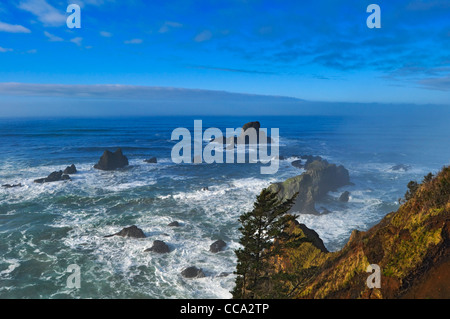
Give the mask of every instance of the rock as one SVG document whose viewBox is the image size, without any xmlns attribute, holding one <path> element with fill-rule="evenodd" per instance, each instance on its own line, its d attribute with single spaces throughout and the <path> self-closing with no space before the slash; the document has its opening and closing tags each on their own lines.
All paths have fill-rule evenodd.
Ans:
<svg viewBox="0 0 450 319">
<path fill-rule="evenodd" d="M 5 188 L 11 188 L 20 187 L 24 186 L 20 183 L 18 184 L 5 184 L 1 186 Z"/>
<path fill-rule="evenodd" d="M 181 272 L 181 275 L 186 278 L 201 278 L 205 277 L 205 275 L 201 269 L 194 266 L 192 266 L 185 269 Z"/>
<path fill-rule="evenodd" d="M 134 225 L 132 225 L 132 226 L 124 228 L 119 232 L 111 235 L 104 236 L 105 238 L 115 236 L 127 237 L 132 238 L 146 238 L 145 234 L 144 233 L 141 229 Z"/>
<path fill-rule="evenodd" d="M 293 166 L 297 168 L 301 168 L 300 169 L 304 168 L 304 165 L 302 164 L 302 160 L 295 160 L 290 164 Z"/>
<path fill-rule="evenodd" d="M 249 122 L 243 125 L 242 130 L 244 133 L 247 129 L 251 128 L 255 129 L 258 132 L 260 128 L 260 123 L 259 121 L 255 121 L 253 122 Z"/>
<path fill-rule="evenodd" d="M 265 131 L 260 131 L 260 121 L 254 121 L 246 123 L 242 126 L 240 135 L 244 134 L 248 129 L 254 129 L 256 133 L 256 143 L 259 144 L 259 143 L 270 144 L 272 143 L 272 139 L 266 135 Z M 238 137 L 234 136 L 228 137 L 221 136 L 211 140 L 210 142 L 218 143 L 227 145 L 227 149 L 230 149 L 232 145 L 236 145 L 238 142 Z M 251 143 L 249 137 L 245 137 L 245 144 Z"/>
<path fill-rule="evenodd" d="M 208 187 L 204 187 L 203 186 L 202 191 L 208 191 L 209 190 Z"/>
<path fill-rule="evenodd" d="M 113 153 L 107 150 L 105 150 L 98 163 L 94 165 L 94 168 L 101 170 L 107 170 L 105 171 L 113 170 L 127 166 L 129 163 L 127 157 L 123 155 L 122 150 L 119 148 Z"/>
<path fill-rule="evenodd" d="M 222 272 L 216 277 L 226 277 L 230 275 L 232 273 L 228 272 Z"/>
<path fill-rule="evenodd" d="M 350 192 L 346 191 L 342 193 L 339 198 L 339 201 L 344 202 L 348 202 L 349 200 Z"/>
<path fill-rule="evenodd" d="M 287 232 L 289 233 L 298 232 L 298 230 L 301 230 L 302 235 L 306 238 L 306 241 L 311 243 L 314 247 L 318 249 L 322 252 L 327 253 L 328 251 L 323 242 L 323 241 L 317 233 L 317 232 L 312 229 L 309 228 L 305 225 L 300 223 L 296 220 L 292 221 L 294 222 L 291 222 L 288 228 Z"/>
<path fill-rule="evenodd" d="M 145 250 L 145 252 L 152 251 L 150 252 L 161 253 L 169 253 L 170 251 L 169 247 L 168 246 L 165 242 L 159 240 L 155 240 L 152 247 Z"/>
<path fill-rule="evenodd" d="M 64 174 L 68 175 L 77 173 L 77 170 L 74 164 L 70 165 L 72 166 L 65 167 L 67 168 L 63 171 L 63 175 Z"/>
<path fill-rule="evenodd" d="M 211 244 L 210 247 L 210 252 L 215 253 L 222 251 L 225 248 L 227 244 L 222 240 L 218 240 Z"/>
<path fill-rule="evenodd" d="M 293 206 L 290 211 L 308 214 L 319 214 L 315 208 L 315 202 L 321 199 L 330 191 L 335 191 L 340 187 L 350 184 L 348 171 L 342 166 L 337 166 L 334 164 L 330 164 L 325 160 L 321 159 L 314 161 L 307 165 L 306 170 L 303 174 L 288 179 L 281 183 L 276 183 L 269 186 L 270 191 L 278 193 L 278 197 L 282 201 L 288 200 L 298 193 Z"/>
<path fill-rule="evenodd" d="M 177 221 L 174 221 L 170 223 L 166 226 L 173 227 L 179 227 L 180 225 L 181 224 Z"/>
<path fill-rule="evenodd" d="M 70 180 L 70 176 L 65 174 L 64 175 L 62 170 L 58 171 L 55 171 L 53 172 L 45 178 L 42 178 L 34 180 L 35 183 L 44 183 L 61 181 L 66 180 Z"/>
<path fill-rule="evenodd" d="M 143 162 L 150 163 L 157 163 L 157 159 L 156 157 L 152 157 L 148 159 L 143 160 L 145 161 Z"/>
<path fill-rule="evenodd" d="M 325 161 L 319 156 L 307 155 L 303 155 L 299 158 L 306 160 L 306 164 L 305 162 L 304 167 L 306 169 L 308 169 L 309 164 L 310 164 L 315 161 Z"/>
<path fill-rule="evenodd" d="M 396 171 L 404 171 L 404 172 L 408 171 L 411 167 L 411 166 L 404 164 L 398 164 L 393 166 L 392 165 L 391 170 Z"/>
<path fill-rule="evenodd" d="M 281 246 L 280 254 L 272 258 L 272 262 L 266 269 L 279 269 L 279 273 L 287 278 L 284 284 L 298 287 L 297 291 L 285 298 L 320 299 L 350 299 L 354 298 L 369 299 L 441 299 L 450 297 L 450 222 L 448 210 L 450 199 L 450 167 L 444 167 L 433 180 L 423 182 L 413 196 L 395 211 L 388 214 L 377 224 L 364 231 L 353 231 L 348 242 L 342 249 L 327 253 L 314 248 L 321 245 L 316 242 L 312 248 L 312 236 L 306 236 L 305 241 L 294 238 L 294 242 L 286 242 L 287 245 Z M 381 289 L 370 289 L 367 285 L 367 279 L 370 274 L 365 272 L 369 264 L 376 264 L 381 270 Z M 269 289 L 278 282 L 263 281 L 263 287 Z M 285 244 L 280 238 L 278 242 Z"/>
</svg>

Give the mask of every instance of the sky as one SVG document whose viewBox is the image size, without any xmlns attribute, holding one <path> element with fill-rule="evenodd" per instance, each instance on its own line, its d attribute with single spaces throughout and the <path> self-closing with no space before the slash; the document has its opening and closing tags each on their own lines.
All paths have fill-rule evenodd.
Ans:
<svg viewBox="0 0 450 319">
<path fill-rule="evenodd" d="M 450 0 L 318 0 L 314 1 L 200 0 L 151 0 L 1 0 L 0 5 L 0 116 L 103 114 L 107 112 L 118 115 L 128 112 L 139 114 L 194 113 L 220 114 L 240 111 L 287 114 L 306 111 L 321 105 L 342 107 L 343 103 L 355 104 L 450 105 Z M 81 29 L 67 28 L 67 5 L 74 3 L 81 7 Z M 368 16 L 367 5 L 377 3 L 381 9 L 381 28 L 368 28 L 366 22 Z"/>
</svg>

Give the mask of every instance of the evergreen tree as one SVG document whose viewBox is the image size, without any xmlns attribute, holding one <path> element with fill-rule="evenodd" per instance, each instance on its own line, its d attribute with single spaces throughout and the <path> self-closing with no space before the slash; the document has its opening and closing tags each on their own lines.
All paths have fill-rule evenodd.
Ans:
<svg viewBox="0 0 450 319">
<path fill-rule="evenodd" d="M 263 298 L 268 296 L 269 292 L 267 288 L 267 284 L 270 280 L 271 266 L 270 259 L 278 254 L 279 248 L 273 244 L 276 238 L 280 239 L 287 235 L 283 231 L 290 221 L 294 220 L 297 216 L 286 214 L 288 210 L 292 207 L 293 199 L 280 203 L 277 194 L 264 189 L 257 198 L 252 211 L 242 214 L 239 220 L 242 225 L 239 229 L 242 234 L 240 243 L 243 247 L 235 251 L 238 261 L 236 272 L 237 276 L 236 281 L 236 285 L 232 293 L 234 298 Z M 296 198 L 295 194 L 292 198 Z"/>
<path fill-rule="evenodd" d="M 405 194 L 405 200 L 410 200 L 415 194 L 419 188 L 421 186 L 415 181 L 410 181 L 407 185 L 408 190 L 407 191 Z"/>
<path fill-rule="evenodd" d="M 431 182 L 434 176 L 431 172 L 429 173 L 425 176 L 424 177 L 423 183 L 427 183 Z"/>
</svg>

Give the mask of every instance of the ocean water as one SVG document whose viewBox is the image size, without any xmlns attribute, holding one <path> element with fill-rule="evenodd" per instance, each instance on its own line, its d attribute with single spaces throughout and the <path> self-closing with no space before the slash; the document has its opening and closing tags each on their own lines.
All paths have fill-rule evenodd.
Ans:
<svg viewBox="0 0 450 319">
<path fill-rule="evenodd" d="M 256 195 L 265 187 L 303 172 L 290 164 L 302 154 L 320 155 L 333 163 L 345 165 L 354 185 L 344 187 L 316 205 L 319 210 L 328 209 L 331 213 L 315 216 L 302 214 L 298 220 L 317 231 L 330 251 L 336 251 L 344 245 L 353 229 L 366 230 L 398 206 L 398 198 L 404 195 L 408 180 L 420 180 L 429 172 L 436 172 L 450 163 L 450 131 L 448 110 L 440 113 L 423 111 L 420 116 L 408 114 L 401 116 L 374 115 L 281 117 L 163 117 L 96 119 L 0 119 L 0 184 L 23 184 L 20 188 L 0 188 L 0 298 L 230 298 L 235 278 L 233 273 L 236 263 L 234 250 L 239 247 L 239 215 L 252 209 Z M 250 121 L 259 120 L 264 128 L 280 128 L 280 154 L 285 157 L 275 175 L 261 175 L 259 164 L 174 164 L 169 156 L 176 141 L 171 141 L 171 132 L 178 127 L 186 127 L 193 133 L 194 119 L 203 119 L 203 128 L 237 128 Z M 100 171 L 92 168 L 106 148 L 113 151 L 120 146 L 131 163 L 127 168 L 110 172 Z M 53 171 L 62 169 L 73 163 L 79 172 L 72 176 L 72 181 L 41 184 L 32 183 L 34 179 L 45 177 Z M 146 239 L 103 238 L 129 225 L 138 225 L 147 235 Z M 67 288 L 68 275 L 67 267 L 72 264 L 79 264 L 81 272 L 81 288 Z M 183 269 L 193 265 L 202 268 L 207 277 L 196 279 L 185 279 L 179 274 Z M 165 241 L 173 251 L 161 255 L 145 252 L 156 239 Z M 216 254 L 209 252 L 209 244 L 218 239 L 224 239 L 228 245 L 224 251 Z M 349 203 L 338 203 L 337 198 L 345 189 L 351 192 Z M 409 169 L 397 171 L 391 168 L 398 164 L 408 165 Z M 158 164 L 146 164 L 143 160 L 155 156 Z M 179 221 L 182 227 L 167 227 L 171 221 Z"/>
</svg>

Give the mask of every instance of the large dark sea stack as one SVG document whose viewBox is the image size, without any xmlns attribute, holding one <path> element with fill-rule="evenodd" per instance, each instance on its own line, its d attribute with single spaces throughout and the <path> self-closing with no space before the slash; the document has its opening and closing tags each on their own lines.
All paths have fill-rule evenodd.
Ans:
<svg viewBox="0 0 450 319">
<path fill-rule="evenodd" d="M 249 129 L 254 129 L 256 133 L 256 142 L 266 144 L 264 143 L 270 144 L 272 143 L 272 139 L 265 134 L 265 132 L 259 130 L 261 126 L 259 121 L 252 121 L 254 122 L 249 122 L 243 125 L 242 129 L 240 134 L 242 135 Z M 227 138 L 223 136 L 220 136 L 210 141 L 212 142 L 224 144 L 229 145 L 233 145 L 238 143 L 238 137 L 236 136 L 231 136 Z M 249 137 L 245 137 L 245 144 L 249 144 L 251 142 L 250 141 Z"/>
<path fill-rule="evenodd" d="M 321 199 L 330 191 L 335 191 L 340 187 L 350 184 L 349 173 L 344 167 L 329 163 L 325 160 L 321 159 L 315 160 L 306 166 L 307 171 L 302 174 L 289 179 L 281 183 L 276 183 L 269 186 L 269 190 L 278 193 L 278 197 L 282 201 L 288 200 L 298 193 L 291 211 L 309 214 L 319 214 L 315 208 L 315 202 Z"/>
<path fill-rule="evenodd" d="M 94 165 L 94 168 L 107 171 L 125 167 L 129 164 L 127 157 L 123 155 L 122 150 L 119 148 L 113 153 L 107 150 L 104 152 L 100 159 L 98 163 Z"/>
<path fill-rule="evenodd" d="M 260 123 L 259 121 L 255 121 L 253 122 L 249 122 L 243 125 L 242 130 L 244 133 L 247 129 L 252 128 L 253 128 L 258 132 L 260 128 Z"/>
</svg>

